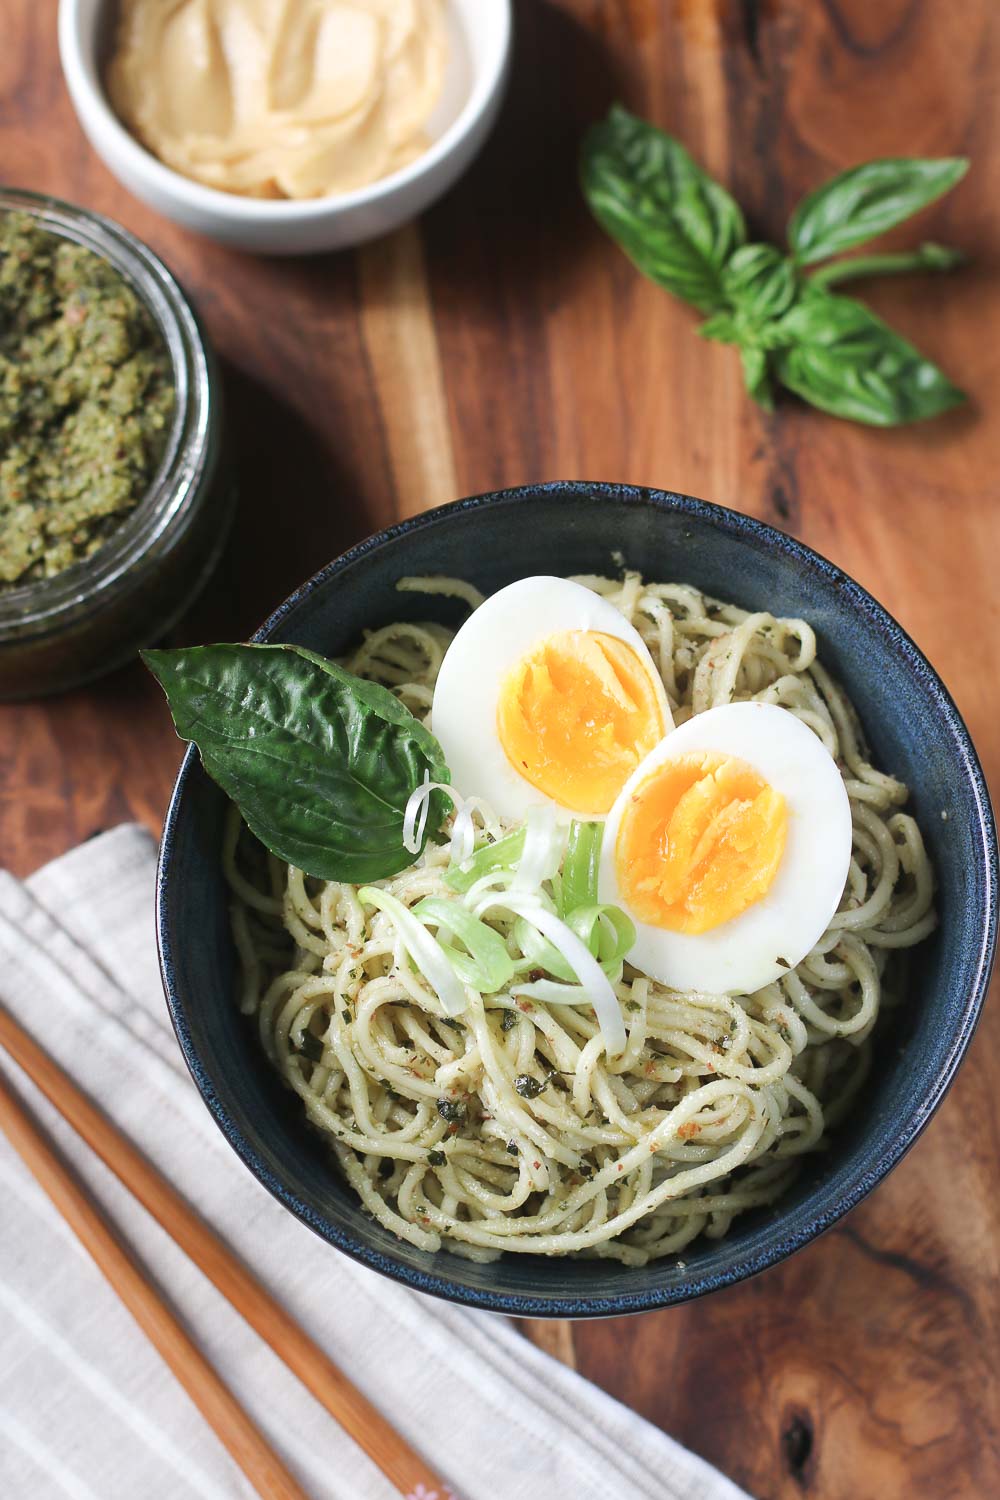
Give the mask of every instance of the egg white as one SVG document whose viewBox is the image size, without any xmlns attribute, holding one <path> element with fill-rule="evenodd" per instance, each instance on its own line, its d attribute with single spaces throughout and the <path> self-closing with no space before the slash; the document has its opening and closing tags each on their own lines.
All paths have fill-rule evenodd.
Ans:
<svg viewBox="0 0 1000 1500">
<path fill-rule="evenodd" d="M 455 786 L 462 794 L 482 797 L 500 816 L 521 820 L 530 807 L 546 803 L 554 808 L 561 823 L 580 818 L 603 820 L 604 814 L 570 810 L 546 795 L 519 774 L 506 755 L 498 736 L 497 715 L 500 686 L 508 673 L 531 650 L 552 634 L 574 630 L 602 632 L 628 644 L 646 667 L 666 725 L 673 723 L 660 676 L 641 636 L 613 605 L 586 587 L 563 577 L 533 576 L 514 583 L 487 598 L 459 630 L 444 657 L 434 691 L 431 726 L 443 750 Z"/>
<path fill-rule="evenodd" d="M 630 798 L 658 766 L 690 752 L 713 751 L 743 760 L 786 800 L 788 819 L 785 848 L 775 878 L 765 895 L 736 918 L 702 934 L 672 932 L 635 920 L 638 935 L 628 961 L 671 988 L 750 995 L 797 965 L 821 937 L 838 907 L 846 882 L 852 849 L 852 821 L 846 786 L 832 757 L 814 733 L 788 710 L 768 703 L 742 702 L 707 710 L 670 732 L 648 755 L 631 776 L 608 815 L 604 829 L 599 880 L 600 899 L 630 910 L 618 886 L 615 852 L 621 820 Z"/>
</svg>

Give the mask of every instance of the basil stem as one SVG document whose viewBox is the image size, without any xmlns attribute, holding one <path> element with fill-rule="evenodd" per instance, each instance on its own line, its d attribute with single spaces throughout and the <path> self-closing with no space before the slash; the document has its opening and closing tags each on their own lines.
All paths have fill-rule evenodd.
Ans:
<svg viewBox="0 0 1000 1500">
<path fill-rule="evenodd" d="M 847 281 L 885 274 L 904 274 L 916 271 L 949 271 L 966 263 L 968 258 L 960 250 L 927 242 L 914 251 L 864 255 L 831 262 L 810 274 L 810 284 L 824 288 Z"/>
</svg>

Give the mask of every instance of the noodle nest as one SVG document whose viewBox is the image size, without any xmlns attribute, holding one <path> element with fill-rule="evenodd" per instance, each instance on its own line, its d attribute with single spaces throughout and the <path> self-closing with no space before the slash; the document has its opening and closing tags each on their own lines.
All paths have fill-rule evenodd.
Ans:
<svg viewBox="0 0 1000 1500">
<path fill-rule="evenodd" d="M 750 699 L 783 706 L 816 732 L 844 775 L 853 817 L 853 855 L 843 900 L 826 933 L 796 969 L 749 997 L 671 990 L 626 964 L 616 990 L 628 1034 L 625 1052 L 609 1060 L 593 1011 L 500 993 L 479 997 L 457 1020 L 446 1017 L 435 994 L 409 963 L 390 915 L 361 905 L 355 886 L 311 879 L 267 854 L 232 812 L 224 853 L 242 981 L 242 1009 L 254 1018 L 266 1054 L 325 1137 L 366 1210 L 404 1241 L 485 1261 L 507 1251 L 611 1257 L 631 1266 L 678 1253 L 699 1235 L 721 1239 L 737 1215 L 780 1199 L 806 1155 L 826 1148 L 830 1131 L 849 1112 L 870 1067 L 873 1029 L 902 992 L 901 951 L 922 940 L 935 925 L 932 871 L 902 783 L 873 768 L 853 706 L 817 660 L 815 636 L 806 621 L 746 612 L 682 584 L 649 584 L 630 572 L 622 580 L 591 576 L 576 579 L 608 599 L 637 628 L 659 667 L 676 723 L 715 706 Z M 421 719 L 429 716 L 435 680 L 452 633 L 438 624 L 397 623 L 371 632 L 345 666 L 388 687 Z M 430 843 L 412 866 L 381 885 L 408 907 L 429 895 L 447 895 L 448 846 Z M 408 579 L 399 586 L 479 602 L 475 588 L 458 580 Z M 518 957 L 511 919 L 498 912 L 487 918 Z"/>
</svg>

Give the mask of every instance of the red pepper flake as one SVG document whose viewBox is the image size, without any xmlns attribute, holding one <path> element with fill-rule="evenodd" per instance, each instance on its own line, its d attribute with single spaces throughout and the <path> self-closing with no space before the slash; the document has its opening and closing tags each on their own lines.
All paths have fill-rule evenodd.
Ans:
<svg viewBox="0 0 1000 1500">
<path fill-rule="evenodd" d="M 539 1169 L 541 1165 L 540 1161 L 535 1160 L 533 1164 L 534 1169 Z"/>
</svg>

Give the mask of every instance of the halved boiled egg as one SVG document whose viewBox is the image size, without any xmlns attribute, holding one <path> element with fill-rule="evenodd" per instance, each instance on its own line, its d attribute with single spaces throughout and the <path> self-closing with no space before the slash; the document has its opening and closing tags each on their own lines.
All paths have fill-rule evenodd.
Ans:
<svg viewBox="0 0 1000 1500">
<path fill-rule="evenodd" d="M 699 713 L 661 740 L 631 775 L 614 804 L 605 824 L 599 882 L 600 900 L 620 905 L 635 922 L 638 937 L 628 957 L 639 969 L 671 987 L 723 993 L 751 994 L 800 963 L 825 931 L 843 895 L 851 855 L 852 823 L 846 787 L 833 759 L 816 735 L 787 709 L 759 702 L 740 702 Z"/>
<path fill-rule="evenodd" d="M 562 819 L 604 817 L 637 766 L 671 728 L 671 715 L 660 676 L 642 638 L 613 605 L 586 587 L 563 578 L 539 576 L 522 579 L 490 596 L 458 631 L 443 660 L 433 696 L 432 724 L 458 790 L 482 796 L 500 815 L 516 820 L 544 800 L 554 806 Z"/>
</svg>

